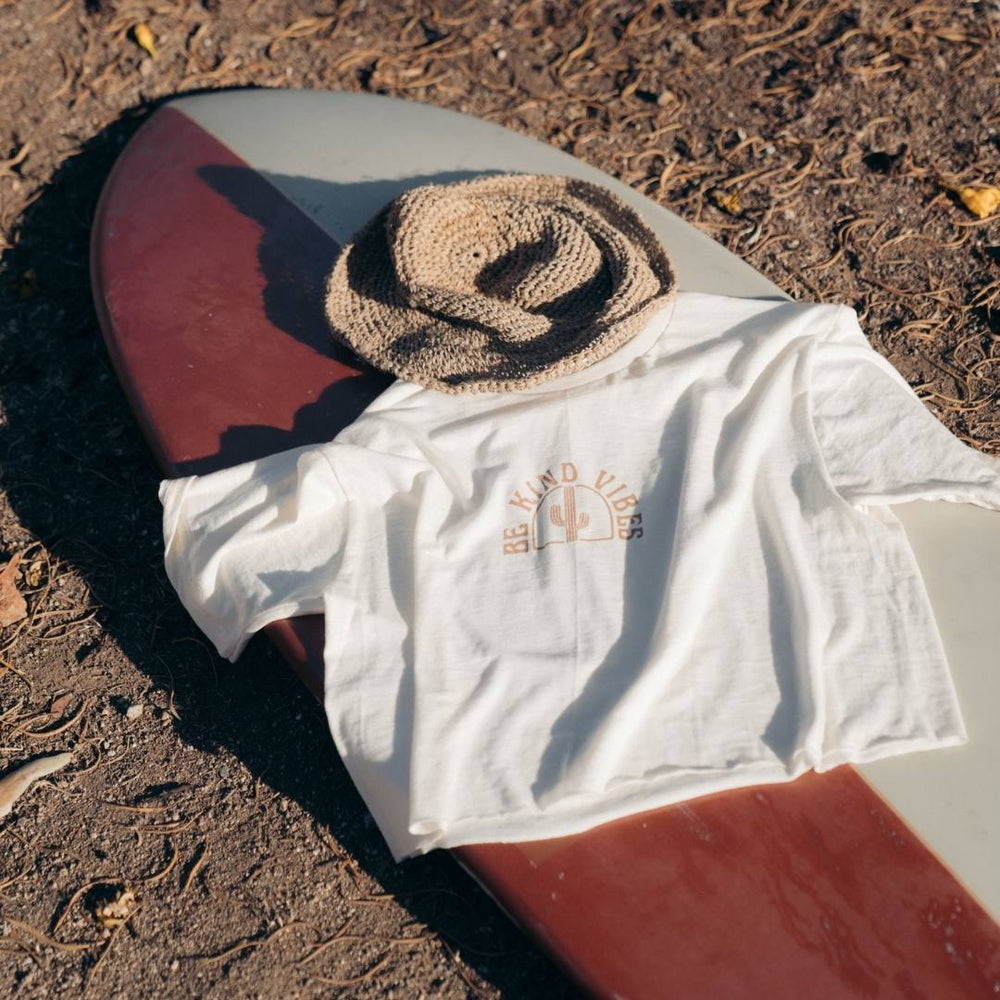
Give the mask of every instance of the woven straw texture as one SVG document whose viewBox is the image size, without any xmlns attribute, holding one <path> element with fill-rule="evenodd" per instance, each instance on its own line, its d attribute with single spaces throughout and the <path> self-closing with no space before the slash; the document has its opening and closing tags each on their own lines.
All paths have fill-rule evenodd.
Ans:
<svg viewBox="0 0 1000 1000">
<path fill-rule="evenodd" d="M 386 205 L 343 249 L 327 279 L 325 309 L 333 334 L 372 365 L 409 381 L 447 393 L 502 392 L 528 387 L 590 366 L 629 341 L 676 292 L 675 268 L 660 242 L 632 209 L 603 187 L 573 178 L 526 174 L 503 174 L 413 188 Z"/>
</svg>

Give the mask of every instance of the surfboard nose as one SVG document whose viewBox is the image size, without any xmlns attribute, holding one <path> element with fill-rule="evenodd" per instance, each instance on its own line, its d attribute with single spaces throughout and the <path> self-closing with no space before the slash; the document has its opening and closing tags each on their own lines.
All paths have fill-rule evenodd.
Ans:
<svg viewBox="0 0 1000 1000">
<path fill-rule="evenodd" d="M 101 194 L 91 235 L 92 288 L 104 338 L 119 377 L 164 473 L 183 474 L 209 471 L 311 441 L 329 440 L 392 381 L 364 366 L 350 351 L 334 343 L 322 310 L 323 284 L 340 248 L 331 236 L 255 169 L 183 112 L 168 105 L 154 113 L 123 150 Z"/>
</svg>

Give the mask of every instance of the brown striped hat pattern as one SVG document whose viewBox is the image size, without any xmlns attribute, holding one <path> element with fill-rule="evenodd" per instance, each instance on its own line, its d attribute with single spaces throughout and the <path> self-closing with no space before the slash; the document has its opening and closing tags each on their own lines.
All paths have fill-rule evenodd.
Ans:
<svg viewBox="0 0 1000 1000">
<path fill-rule="evenodd" d="M 649 318 L 676 295 L 675 267 L 652 231 L 620 198 L 599 185 L 568 177 L 526 174 L 502 174 L 412 188 L 381 209 L 343 249 L 326 281 L 325 310 L 334 336 L 375 367 L 412 382 L 447 393 L 503 392 L 531 386 L 587 367 L 611 354 L 641 330 Z"/>
</svg>

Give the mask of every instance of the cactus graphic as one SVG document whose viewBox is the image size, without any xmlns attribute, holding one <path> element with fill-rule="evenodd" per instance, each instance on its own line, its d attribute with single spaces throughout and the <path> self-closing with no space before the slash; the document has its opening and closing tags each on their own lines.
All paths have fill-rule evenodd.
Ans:
<svg viewBox="0 0 1000 1000">
<path fill-rule="evenodd" d="M 550 519 L 555 526 L 565 528 L 567 542 L 575 542 L 578 537 L 578 530 L 587 527 L 589 523 L 589 515 L 583 512 L 577 517 L 575 498 L 575 486 L 564 486 L 563 491 L 563 496 L 565 511 L 565 516 L 559 505 L 553 505 L 549 510 Z"/>
</svg>

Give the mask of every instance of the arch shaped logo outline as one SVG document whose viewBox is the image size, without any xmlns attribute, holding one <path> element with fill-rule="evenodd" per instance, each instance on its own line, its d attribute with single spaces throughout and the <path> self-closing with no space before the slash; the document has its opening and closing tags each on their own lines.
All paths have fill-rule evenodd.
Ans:
<svg viewBox="0 0 1000 1000">
<path fill-rule="evenodd" d="M 595 488 L 584 484 L 570 483 L 547 491 L 533 513 L 531 525 L 532 549 L 539 550 L 553 544 L 569 544 L 579 541 L 598 541 L 613 540 L 615 536 L 613 512 L 606 498 Z"/>
</svg>

